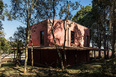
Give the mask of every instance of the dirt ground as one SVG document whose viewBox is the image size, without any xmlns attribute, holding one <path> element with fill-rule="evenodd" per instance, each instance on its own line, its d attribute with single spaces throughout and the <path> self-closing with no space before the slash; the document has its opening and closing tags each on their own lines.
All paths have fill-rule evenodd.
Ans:
<svg viewBox="0 0 116 77">
<path fill-rule="evenodd" d="M 114 75 L 109 75 L 105 74 L 107 75 L 101 73 L 100 70 L 100 66 L 101 68 L 102 60 L 101 62 L 95 61 L 97 62 L 91 62 L 84 64 L 82 64 L 74 66 L 69 67 L 64 71 L 66 72 L 61 72 L 63 71 L 59 68 L 47 67 L 33 66 L 35 67 L 29 66 L 27 67 L 27 71 L 29 71 L 25 74 L 23 73 L 24 71 L 24 67 L 23 65 L 19 67 L 15 67 L 15 64 L 13 63 L 6 63 L 2 64 L 2 67 L 0 69 L 0 77 L 41 77 L 45 76 L 50 77 L 115 77 L 116 75 L 112 76 Z"/>
</svg>

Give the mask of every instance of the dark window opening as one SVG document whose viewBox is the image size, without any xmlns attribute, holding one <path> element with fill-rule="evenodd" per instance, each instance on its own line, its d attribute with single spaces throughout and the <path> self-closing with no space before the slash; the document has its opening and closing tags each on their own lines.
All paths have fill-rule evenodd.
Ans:
<svg viewBox="0 0 116 77">
<path fill-rule="evenodd" d="M 86 46 L 89 47 L 89 40 L 87 35 L 86 38 Z"/>
<path fill-rule="evenodd" d="M 74 31 L 71 31 L 71 43 L 74 43 Z"/>
<path fill-rule="evenodd" d="M 44 45 L 44 31 L 40 31 L 40 44 L 43 45 Z"/>
</svg>

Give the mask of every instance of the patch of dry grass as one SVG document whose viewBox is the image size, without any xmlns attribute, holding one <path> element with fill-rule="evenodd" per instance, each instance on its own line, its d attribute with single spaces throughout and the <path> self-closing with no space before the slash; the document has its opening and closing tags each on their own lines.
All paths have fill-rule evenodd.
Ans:
<svg viewBox="0 0 116 77">
<path fill-rule="evenodd" d="M 67 68 L 65 72 L 61 72 L 63 71 L 59 68 L 47 67 L 39 67 L 33 66 L 35 67 L 29 66 L 27 67 L 27 71 L 29 71 L 25 74 L 23 73 L 24 71 L 24 66 L 16 67 L 15 67 L 14 63 L 7 63 L 3 64 L 1 68 L 0 69 L 0 77 L 42 77 L 40 76 L 44 77 L 42 76 L 57 77 L 106 77 L 102 74 L 101 74 L 99 69 L 101 68 L 101 63 L 99 62 L 93 62 L 95 63 L 83 64 L 70 67 Z M 114 76 L 109 76 L 112 77 Z"/>
</svg>

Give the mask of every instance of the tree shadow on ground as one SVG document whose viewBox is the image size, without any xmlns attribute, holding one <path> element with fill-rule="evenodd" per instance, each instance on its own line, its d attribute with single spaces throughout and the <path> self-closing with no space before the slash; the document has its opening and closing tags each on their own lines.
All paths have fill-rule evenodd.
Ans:
<svg viewBox="0 0 116 77">
<path fill-rule="evenodd" d="M 16 65 L 13 63 L 6 63 L 1 65 L 3 66 L 1 67 L 14 67 Z"/>
<path fill-rule="evenodd" d="M 110 76 L 102 74 L 103 73 L 95 72 L 91 73 L 87 72 L 83 73 L 81 73 L 73 75 L 76 77 L 113 77 L 115 76 Z"/>
<path fill-rule="evenodd" d="M 27 73 L 25 74 L 23 73 L 24 69 L 24 66 L 16 67 L 15 68 L 15 64 L 11 63 L 12 64 L 3 64 L 3 67 L 1 68 L 0 69 L 0 77 L 44 77 L 42 76 L 51 77 L 115 77 L 116 75 L 114 76 L 106 74 L 104 74 L 101 72 L 99 67 L 101 62 L 96 62 L 92 63 L 89 63 L 72 66 L 67 68 L 66 71 L 63 72 L 60 68 L 56 67 L 55 68 L 50 66 L 46 67 L 48 66 L 44 67 L 43 65 L 43 67 L 39 66 L 39 67 L 34 66 L 32 67 L 33 66 L 28 66 L 27 71 Z M 4 72 L 10 72 L 8 75 Z M 76 71 L 79 70 L 79 72 Z M 4 67 L 4 69 L 2 68 Z M 14 72 L 11 72 L 12 71 Z"/>
<path fill-rule="evenodd" d="M 55 68 L 50 68 L 52 67 L 48 68 L 44 67 L 46 68 L 42 67 L 39 67 L 41 68 L 33 68 L 33 70 L 30 69 L 29 72 L 33 72 L 37 74 L 35 75 L 38 77 L 44 76 L 51 77 L 65 77 L 66 75 L 69 76 L 69 73 L 65 71 L 66 72 L 62 72 L 61 69 Z"/>
</svg>

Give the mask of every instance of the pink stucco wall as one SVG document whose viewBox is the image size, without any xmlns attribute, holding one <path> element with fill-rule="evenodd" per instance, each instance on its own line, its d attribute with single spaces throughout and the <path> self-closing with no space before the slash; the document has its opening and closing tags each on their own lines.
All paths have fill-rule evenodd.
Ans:
<svg viewBox="0 0 116 77">
<path fill-rule="evenodd" d="M 40 46 L 40 31 L 44 31 L 44 45 L 48 45 L 47 40 L 47 24 L 46 20 L 44 21 L 43 21 L 32 26 L 31 29 L 31 34 L 32 42 L 34 46 Z M 31 42 L 29 40 L 29 45 L 31 45 Z"/>
<path fill-rule="evenodd" d="M 55 19 L 55 22 L 53 28 L 55 29 L 53 30 L 56 40 L 57 44 L 59 45 L 63 45 L 64 43 L 64 31 L 63 24 L 65 24 L 66 30 L 66 46 L 82 46 L 80 47 L 86 46 L 86 37 L 89 36 L 87 37 L 91 36 L 89 34 L 89 29 L 81 25 L 71 21 L 70 20 L 64 21 L 61 19 Z M 33 45 L 36 46 L 40 46 L 40 31 L 44 31 L 44 46 L 49 46 L 54 45 L 53 37 L 51 31 L 51 24 L 52 26 L 51 22 L 54 20 L 50 19 L 48 19 L 32 26 L 31 32 Z M 74 33 L 74 44 L 71 44 L 71 31 L 74 31 L 75 35 Z M 31 45 L 30 41 L 29 44 L 30 45 Z"/>
</svg>

